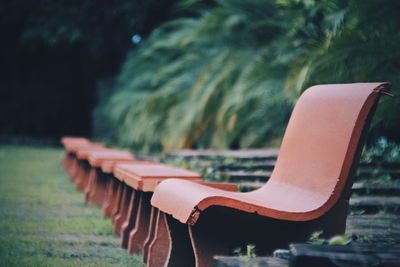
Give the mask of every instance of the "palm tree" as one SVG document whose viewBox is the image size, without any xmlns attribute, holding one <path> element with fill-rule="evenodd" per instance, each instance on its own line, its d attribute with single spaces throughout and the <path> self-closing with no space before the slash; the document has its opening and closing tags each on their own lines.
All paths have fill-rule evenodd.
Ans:
<svg viewBox="0 0 400 267">
<path fill-rule="evenodd" d="M 301 92 L 310 85 L 320 83 L 388 80 L 397 83 L 399 78 L 399 54 L 398 43 L 390 39 L 399 40 L 399 33 L 394 30 L 400 25 L 396 16 L 398 8 L 397 0 L 377 1 L 357 1 L 331 0 L 317 1 L 295 0 L 245 0 L 218 0 L 214 6 L 197 9 L 188 17 L 179 17 L 160 26 L 138 49 L 130 54 L 117 80 L 115 93 L 105 108 L 115 130 L 115 136 L 120 143 L 133 147 L 147 150 L 156 147 L 165 149 L 201 147 L 230 148 L 258 147 L 272 144 L 279 139 L 286 124 L 292 105 Z M 383 123 L 382 116 L 378 116 L 374 130 L 376 136 L 383 130 L 387 133 L 398 131 L 395 126 Z M 191 9 L 198 8 L 198 1 L 182 1 L 179 5 Z M 379 113 L 393 108 L 393 102 L 386 102 Z M 383 1 L 385 10 L 371 14 Z M 391 113 L 392 118 L 398 118 L 399 112 Z"/>
</svg>

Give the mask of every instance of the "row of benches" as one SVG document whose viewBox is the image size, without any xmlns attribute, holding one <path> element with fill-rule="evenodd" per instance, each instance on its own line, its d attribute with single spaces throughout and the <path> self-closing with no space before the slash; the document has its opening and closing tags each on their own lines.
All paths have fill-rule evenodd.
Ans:
<svg viewBox="0 0 400 267">
<path fill-rule="evenodd" d="M 150 205 L 150 198 L 156 186 L 163 180 L 169 178 L 177 178 L 184 179 L 225 190 L 236 191 L 238 185 L 226 183 L 208 183 L 202 180 L 199 174 L 185 170 L 150 161 L 138 161 L 130 152 L 108 148 L 99 143 L 93 143 L 84 138 L 63 137 L 62 143 L 67 151 L 62 164 L 76 185 L 77 189 L 84 192 L 87 203 L 98 205 L 103 208 L 103 217 L 112 217 L 113 227 L 113 233 L 121 237 L 121 247 L 126 248 L 130 254 L 136 253 L 143 254 L 143 261 L 150 266 L 160 266 L 159 252 L 156 259 L 148 259 L 148 251 L 152 248 L 151 244 L 156 243 L 155 228 L 162 223 L 157 221 L 161 215 L 159 211 Z M 166 252 L 165 248 L 161 249 Z"/>
<path fill-rule="evenodd" d="M 66 151 L 64 166 L 79 190 L 84 190 L 87 202 L 103 206 L 104 217 L 113 217 L 113 233 L 121 236 L 121 246 L 128 249 L 128 253 L 139 253 L 143 255 L 143 261 L 149 266 L 211 266 L 213 256 L 229 254 L 233 248 L 251 243 L 256 245 L 258 253 L 270 253 L 274 248 L 287 247 L 289 242 L 306 240 L 313 231 L 322 230 L 325 237 L 344 233 L 349 196 L 355 169 L 362 147 L 362 141 L 379 95 L 386 90 L 387 83 L 366 83 L 360 84 L 327 85 L 310 88 L 301 96 L 294 110 L 284 137 L 274 172 L 268 182 L 258 190 L 245 193 L 237 193 L 235 184 L 203 182 L 199 174 L 150 161 L 138 161 L 129 152 L 107 148 L 82 138 L 62 138 Z"/>
</svg>

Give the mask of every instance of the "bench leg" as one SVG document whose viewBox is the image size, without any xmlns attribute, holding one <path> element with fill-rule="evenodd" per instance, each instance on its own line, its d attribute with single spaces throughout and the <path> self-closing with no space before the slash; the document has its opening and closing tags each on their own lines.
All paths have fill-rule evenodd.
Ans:
<svg viewBox="0 0 400 267">
<path fill-rule="evenodd" d="M 150 220 L 151 206 L 150 201 L 152 194 L 151 192 L 142 192 L 139 202 L 137 212 L 136 220 L 134 230 L 133 228 L 129 235 L 128 249 L 128 253 L 132 254 L 136 253 L 143 254 L 144 243 L 148 233 L 149 229 Z"/>
<path fill-rule="evenodd" d="M 107 189 L 110 182 L 113 178 L 111 175 L 103 172 L 99 168 L 99 178 L 95 191 L 96 198 L 98 198 L 98 205 L 102 207 L 104 204 L 104 203 L 106 200 Z"/>
<path fill-rule="evenodd" d="M 96 168 L 91 168 L 89 172 L 88 178 L 87 181 L 84 186 L 85 200 L 87 203 L 92 204 L 96 204 L 92 201 L 94 200 L 91 198 L 91 193 L 93 190 L 94 185 L 97 178 L 98 172 L 97 174 Z"/>
<path fill-rule="evenodd" d="M 95 174 L 95 172 L 93 172 L 93 169 L 87 161 L 86 160 L 83 164 L 84 168 L 83 175 L 81 176 L 80 189 L 81 191 L 85 192 L 86 188 L 88 185 L 90 181 L 90 179 L 91 173 Z"/>
<path fill-rule="evenodd" d="M 158 209 L 152 206 L 151 209 L 149 224 L 149 228 L 148 233 L 144 242 L 143 255 L 143 257 L 142 258 L 144 263 L 147 263 L 148 257 L 148 253 L 149 247 L 155 236 L 155 235 L 157 220 Z"/>
<path fill-rule="evenodd" d="M 157 210 L 154 237 L 152 241 L 149 246 L 148 251 L 147 261 L 143 262 L 149 267 L 166 266 L 167 261 L 171 248 L 171 238 L 169 233 L 166 219 L 166 215 L 161 211 Z"/>
<path fill-rule="evenodd" d="M 76 184 L 81 174 L 82 170 L 82 166 L 81 161 L 75 158 L 74 165 L 72 173 L 72 178 L 75 183 Z"/>
<path fill-rule="evenodd" d="M 111 215 L 111 207 L 112 207 L 116 197 L 118 188 L 117 180 L 110 174 L 107 174 L 108 178 L 104 200 L 102 207 L 103 209 L 103 217 L 106 218 L 110 217 Z"/>
<path fill-rule="evenodd" d="M 65 152 L 63 159 L 63 165 L 66 172 L 67 172 L 71 179 L 73 179 L 74 170 L 76 161 L 76 156 L 75 158 L 74 154 L 67 152 Z"/>
<path fill-rule="evenodd" d="M 75 185 L 78 190 L 79 190 L 79 184 L 82 183 L 81 180 L 84 175 L 85 170 L 83 165 L 85 164 L 80 160 L 76 160 L 76 169 L 74 177 Z"/>
<path fill-rule="evenodd" d="M 65 152 L 64 155 L 62 162 L 64 168 L 66 172 L 70 175 L 71 175 L 71 168 L 74 158 L 71 153 L 67 152 Z"/>
<path fill-rule="evenodd" d="M 131 231 L 135 228 L 136 219 L 140 200 L 142 192 L 141 191 L 137 191 L 133 188 L 129 204 L 127 217 L 123 224 L 122 223 L 121 238 L 121 247 L 124 248 L 128 248 L 129 235 Z"/>
<path fill-rule="evenodd" d="M 113 182 L 113 177 L 109 175 L 109 179 L 106 185 L 105 191 L 104 200 L 101 207 L 102 207 L 102 214 L 103 218 L 108 218 L 110 215 L 109 209 L 111 198 L 110 199 L 111 195 Z"/>
<path fill-rule="evenodd" d="M 174 219 L 170 216 L 158 210 L 157 215 L 155 232 L 153 240 L 149 246 L 147 259 L 146 263 L 148 267 L 166 266 L 175 267 L 179 267 L 194 266 L 195 260 L 189 235 L 187 225 L 181 223 Z"/>
<path fill-rule="evenodd" d="M 168 232 L 170 236 L 170 246 L 168 257 L 165 266 L 172 267 L 176 266 L 180 267 L 189 266 L 194 266 L 195 262 L 195 257 L 187 225 L 183 224 L 176 220 L 171 216 L 164 213 L 160 213 L 166 218 Z"/>
<path fill-rule="evenodd" d="M 102 214 L 104 218 L 107 218 L 112 216 L 112 212 L 114 207 L 117 200 L 119 183 L 120 183 L 119 180 L 115 179 L 112 174 L 108 174 L 108 178 L 109 180 L 107 184 L 105 200 L 103 203 L 103 214 Z"/>
<path fill-rule="evenodd" d="M 118 211 L 118 212 L 115 217 L 114 215 L 113 221 L 114 225 L 113 230 L 113 234 L 120 236 L 122 223 L 126 220 L 127 213 L 128 211 L 129 203 L 132 191 L 132 188 L 129 187 L 125 185 L 123 185 L 123 191 Z"/>
<path fill-rule="evenodd" d="M 70 169 L 70 176 L 72 181 L 76 182 L 77 177 L 79 172 L 80 172 L 80 168 L 78 160 L 74 154 Z"/>
<path fill-rule="evenodd" d="M 114 205 L 110 208 L 111 210 L 112 223 L 114 224 L 115 218 L 118 214 L 121 203 L 122 197 L 124 192 L 125 184 L 122 182 L 118 180 L 117 185 L 118 185 L 116 193 Z"/>
<path fill-rule="evenodd" d="M 156 212 L 156 221 L 154 233 L 154 237 L 148 248 L 148 253 L 146 263 L 148 267 L 169 266 L 183 267 L 188 266 L 194 266 L 194 257 L 188 232 L 186 226 L 176 221 L 170 216 L 158 210 Z"/>
<path fill-rule="evenodd" d="M 100 168 L 91 168 L 94 170 L 94 174 L 90 179 L 89 183 L 85 190 L 86 200 L 91 204 L 102 206 L 102 205 L 105 200 L 106 190 L 109 178 L 108 174 L 103 173 Z"/>
<path fill-rule="evenodd" d="M 76 188 L 81 191 L 82 191 L 85 189 L 89 179 L 89 175 L 91 167 L 90 166 L 88 162 L 81 160 L 79 160 L 79 169 L 78 174 L 76 177 Z"/>
<path fill-rule="evenodd" d="M 229 245 L 229 238 L 220 227 L 215 227 L 215 224 L 204 224 L 202 225 L 191 226 L 187 225 L 193 249 L 195 260 L 195 266 L 200 267 L 213 267 L 213 255 L 229 255 L 230 250 Z M 230 235 L 234 235 L 236 234 L 233 230 Z M 239 231 L 241 229 L 236 229 Z"/>
<path fill-rule="evenodd" d="M 117 199 L 118 199 L 116 203 L 114 204 L 116 204 L 113 209 L 112 216 L 112 224 L 115 225 L 115 222 L 117 218 L 118 215 L 119 217 L 120 210 L 122 206 L 122 200 L 125 193 L 125 184 L 121 182 L 118 188 L 117 195 Z"/>
</svg>

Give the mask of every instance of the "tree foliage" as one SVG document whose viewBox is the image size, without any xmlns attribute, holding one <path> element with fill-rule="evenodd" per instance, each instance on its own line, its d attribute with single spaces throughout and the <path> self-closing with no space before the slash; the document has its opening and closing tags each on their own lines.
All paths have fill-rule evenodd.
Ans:
<svg viewBox="0 0 400 267">
<path fill-rule="evenodd" d="M 144 149 L 159 148 L 167 149 L 201 147 L 226 148 L 243 148 L 269 145 L 281 137 L 293 104 L 302 91 L 310 85 L 320 83 L 336 83 L 366 81 L 392 81 L 395 85 L 399 83 L 399 54 L 398 43 L 400 22 L 396 14 L 400 11 L 397 0 L 378 1 L 312 0 L 245 0 L 217 0 L 215 5 L 199 6 L 199 1 L 180 1 L 178 7 L 186 9 L 188 16 L 182 16 L 169 21 L 158 27 L 138 49 L 130 53 L 115 84 L 116 90 L 109 102 L 101 108 L 107 114 L 116 139 L 123 145 Z M 395 125 L 385 124 L 382 114 L 375 123 L 375 135 L 384 133 L 393 136 L 400 131 Z M 399 111 L 395 109 L 396 101 L 386 101 L 379 113 L 391 110 L 391 119 L 399 119 Z"/>
</svg>

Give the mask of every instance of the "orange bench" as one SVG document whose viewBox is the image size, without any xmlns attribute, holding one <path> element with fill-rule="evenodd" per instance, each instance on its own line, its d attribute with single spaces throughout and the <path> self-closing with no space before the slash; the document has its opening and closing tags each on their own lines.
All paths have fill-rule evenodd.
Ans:
<svg viewBox="0 0 400 267">
<path fill-rule="evenodd" d="M 88 156 L 88 161 L 91 168 L 89 173 L 88 182 L 85 188 L 85 197 L 87 202 L 91 204 L 96 204 L 102 206 L 106 196 L 106 191 L 108 184 L 112 182 L 113 176 L 102 171 L 102 164 L 105 162 L 117 163 L 118 162 L 136 162 L 135 158 L 129 151 L 117 150 L 112 150 L 100 150 L 89 151 Z"/>
<path fill-rule="evenodd" d="M 103 144 L 99 143 L 93 143 L 89 141 L 85 142 L 65 142 L 65 154 L 63 162 L 65 162 L 64 166 L 66 167 L 66 170 L 70 177 L 76 184 L 79 190 L 84 190 L 80 184 L 88 175 L 90 170 L 90 166 L 85 158 L 87 158 L 87 152 L 94 150 L 104 150 L 108 149 Z"/>
<path fill-rule="evenodd" d="M 162 164 L 151 164 L 147 165 L 139 164 L 125 164 L 117 164 L 114 170 L 114 176 L 122 182 L 122 186 L 120 186 L 120 191 L 121 197 L 120 206 L 113 218 L 113 225 L 114 223 L 113 233 L 121 236 L 122 241 L 120 245 L 124 248 L 128 248 L 130 253 L 136 252 L 132 245 L 142 243 L 140 242 L 128 242 L 128 239 L 132 240 L 139 239 L 135 237 L 140 234 L 141 238 L 145 237 L 148 226 L 148 222 L 150 213 L 150 197 L 154 188 L 160 180 L 171 178 L 177 178 L 191 180 L 201 180 L 200 175 L 194 172 L 172 167 Z M 136 234 L 129 234 L 135 227 L 142 230 L 137 230 Z M 136 217 L 139 218 L 136 224 Z M 127 244 L 132 244 L 131 247 Z"/>
<path fill-rule="evenodd" d="M 100 144 L 91 142 L 84 138 L 63 137 L 61 141 L 65 148 L 66 152 L 63 161 L 65 168 L 75 182 L 78 189 L 85 192 L 86 201 L 91 204 L 96 204 L 103 207 L 103 216 L 116 218 L 119 223 L 124 219 L 127 213 L 125 206 L 120 204 L 125 202 L 124 199 L 130 200 L 125 195 L 127 191 L 123 182 L 121 182 L 112 175 L 116 164 L 121 163 L 135 163 L 135 165 L 141 165 L 156 164 L 155 162 L 149 161 L 137 161 L 130 152 L 107 148 Z M 116 230 L 120 227 L 114 227 Z"/>
<path fill-rule="evenodd" d="M 90 152 L 97 151 L 109 151 L 113 150 L 107 147 L 102 144 L 98 143 L 92 143 L 86 146 L 74 146 L 70 148 L 70 152 L 75 153 L 76 159 L 76 163 L 77 169 L 72 177 L 76 185 L 76 188 L 81 191 L 84 191 L 89 182 L 89 178 L 91 170 L 92 169 L 88 160 Z"/>
<path fill-rule="evenodd" d="M 168 179 L 157 186 L 150 203 L 163 212 L 164 238 L 159 240 L 149 252 L 149 266 L 211 266 L 213 256 L 219 254 L 226 255 L 230 253 L 232 248 L 250 243 L 255 244 L 258 253 L 270 253 L 274 249 L 287 246 L 289 242 L 306 241 L 313 231 L 322 230 L 325 237 L 344 233 L 349 199 L 355 171 L 358 163 L 368 126 L 380 94 L 388 87 L 388 83 L 358 83 L 354 84 L 321 85 L 312 87 L 305 91 L 299 99 L 293 111 L 284 136 L 276 165 L 271 178 L 264 186 L 257 190 L 245 193 L 228 192 L 188 181 L 176 179 Z"/>
<path fill-rule="evenodd" d="M 65 154 L 62 161 L 65 170 L 70 174 L 73 171 L 71 171 L 74 167 L 74 166 L 76 159 L 74 153 L 71 153 L 68 148 L 75 145 L 79 144 L 84 145 L 91 143 L 88 139 L 79 137 L 64 137 L 60 140 L 65 149 Z"/>
<path fill-rule="evenodd" d="M 218 188 L 232 191 L 236 191 L 237 187 L 235 184 L 219 183 L 205 183 L 197 173 L 161 164 L 150 165 L 124 164 L 118 164 L 114 170 L 114 175 L 126 184 L 124 191 L 124 196 L 121 202 L 124 203 L 120 213 L 114 222 L 114 233 L 120 233 L 121 237 L 121 246 L 128 249 L 129 254 L 136 253 L 142 254 L 146 263 L 149 248 L 152 242 L 160 236 L 156 233 L 160 232 L 157 227 L 158 210 L 150 206 L 150 199 L 155 189 L 160 182 L 170 178 L 179 178 L 183 180 L 206 184 Z"/>
<path fill-rule="evenodd" d="M 110 217 L 114 218 L 119 211 L 121 199 L 123 194 L 123 190 L 125 186 L 123 182 L 122 182 L 114 176 L 114 170 L 117 164 L 122 163 L 129 163 L 127 162 L 122 162 L 114 160 L 105 160 L 102 164 L 101 169 L 104 174 L 109 176 L 109 181 L 106 188 L 105 198 L 102 206 L 103 208 L 103 217 Z M 156 162 L 150 161 L 135 161 L 130 162 L 137 164 L 157 164 Z"/>
</svg>

